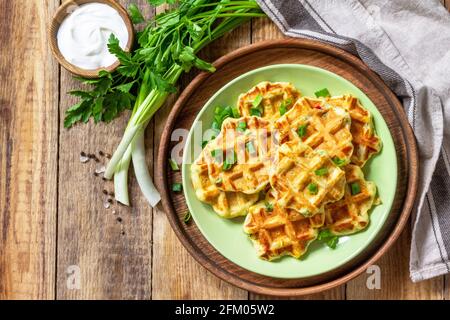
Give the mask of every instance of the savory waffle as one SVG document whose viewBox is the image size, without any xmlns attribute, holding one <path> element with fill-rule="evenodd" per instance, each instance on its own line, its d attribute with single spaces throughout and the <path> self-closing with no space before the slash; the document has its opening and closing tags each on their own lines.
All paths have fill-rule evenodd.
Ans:
<svg viewBox="0 0 450 320">
<path fill-rule="evenodd" d="M 270 175 L 270 184 L 277 192 L 277 203 L 282 207 L 293 209 L 306 216 L 311 216 L 321 212 L 325 204 L 331 202 L 341 199 L 344 193 L 345 183 L 345 175 L 344 171 L 334 164 L 326 152 L 317 152 L 298 139 L 287 142 L 279 147 L 276 161 Z"/>
<path fill-rule="evenodd" d="M 344 108 L 336 107 L 332 107 L 326 104 L 323 99 L 318 99 L 302 97 L 295 103 L 294 107 L 283 116 L 275 122 L 275 129 L 279 131 L 281 143 L 291 140 L 294 137 L 299 137 L 302 141 L 315 150 L 324 150 L 341 166 L 348 164 L 353 153 L 352 135 L 350 131 L 351 120 L 349 114 Z"/>
<path fill-rule="evenodd" d="M 248 194 L 254 194 L 264 189 L 269 184 L 269 170 L 276 147 L 276 142 L 272 134 L 272 125 L 269 121 L 256 117 L 244 117 L 239 119 L 235 119 L 229 118 L 224 121 L 221 132 L 217 138 L 209 142 L 205 149 L 205 161 L 208 165 L 210 179 L 221 190 L 231 192 L 242 192 Z"/>
<path fill-rule="evenodd" d="M 251 207 L 244 223 L 244 232 L 248 234 L 254 245 L 260 258 L 268 260 L 273 260 L 285 255 L 289 255 L 298 258 L 305 254 L 310 243 L 316 239 L 318 235 L 318 228 L 321 227 L 322 215 L 316 215 L 310 218 L 306 217 L 295 210 L 282 208 L 277 203 L 273 203 L 262 201 Z"/>
<path fill-rule="evenodd" d="M 199 157 L 191 166 L 191 176 L 193 185 L 197 198 L 201 201 L 211 205 L 215 212 L 222 217 L 227 218 L 233 218 L 239 216 L 246 215 L 248 208 L 254 204 L 258 199 L 258 194 L 246 194 L 238 192 L 226 192 L 219 190 L 215 184 L 211 182 L 208 173 L 208 167 L 204 160 L 204 150 Z"/>
<path fill-rule="evenodd" d="M 291 84 L 286 82 L 276 82 L 274 83 L 265 81 L 260 83 L 248 91 L 248 92 L 241 95 L 238 100 L 238 110 L 242 116 L 248 116 L 257 115 L 265 119 L 273 121 L 279 118 L 284 113 L 289 110 L 300 96 L 300 92 Z"/>
<path fill-rule="evenodd" d="M 346 185 L 344 198 L 338 201 L 325 206 L 326 226 L 334 235 L 345 235 L 355 233 L 367 227 L 369 223 L 369 216 L 368 212 L 374 204 L 377 192 L 375 183 L 365 180 L 364 175 L 360 167 L 353 165 L 346 165 L 345 170 L 347 183 Z"/>
<path fill-rule="evenodd" d="M 381 149 L 381 141 L 375 132 L 371 113 L 367 110 L 359 103 L 358 99 L 350 95 L 345 95 L 341 96 L 336 96 L 327 99 L 327 102 L 332 105 L 337 107 L 341 107 L 349 111 L 352 122 L 351 127 L 351 131 L 353 138 L 354 151 L 351 160 L 352 163 L 362 167 L 372 155 L 378 153 Z"/>
</svg>

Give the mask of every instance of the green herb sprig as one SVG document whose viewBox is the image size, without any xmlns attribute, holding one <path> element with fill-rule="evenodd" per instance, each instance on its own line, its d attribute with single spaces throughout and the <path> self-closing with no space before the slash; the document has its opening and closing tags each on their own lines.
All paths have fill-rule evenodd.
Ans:
<svg viewBox="0 0 450 320">
<path fill-rule="evenodd" d="M 339 241 L 339 239 L 337 236 L 333 235 L 329 229 L 324 229 L 320 231 L 317 239 L 320 241 L 324 242 L 326 245 L 332 249 L 335 249 Z"/>
<path fill-rule="evenodd" d="M 189 71 L 194 67 L 203 70 L 212 72 L 216 69 L 209 63 L 199 58 L 196 54 L 208 44 L 252 18 L 264 16 L 256 1 L 252 0 L 243 1 L 231 0 L 212 1 L 202 0 L 182 0 L 175 9 L 164 12 L 147 22 L 147 26 L 142 31 L 137 33 L 137 45 L 135 50 L 130 53 L 123 51 L 119 44 L 119 40 L 113 35 L 109 38 L 108 49 L 118 58 L 121 64 L 115 72 L 100 71 L 98 79 L 75 78 L 81 82 L 93 86 L 89 89 L 73 91 L 69 93 L 80 98 L 80 102 L 67 109 L 64 124 L 68 129 L 78 122 L 87 122 L 92 118 L 96 124 L 101 121 L 110 122 L 124 110 L 135 108 L 135 117 L 133 122 L 141 124 L 145 123 L 164 102 L 167 95 L 176 91 L 176 83 L 181 74 Z M 144 18 L 138 7 L 133 4 L 128 7 L 130 16 L 135 24 L 144 23 Z M 146 0 L 150 5 L 157 6 L 163 4 L 175 4 L 176 0 Z M 147 99 L 150 93 L 152 99 Z"/>
</svg>

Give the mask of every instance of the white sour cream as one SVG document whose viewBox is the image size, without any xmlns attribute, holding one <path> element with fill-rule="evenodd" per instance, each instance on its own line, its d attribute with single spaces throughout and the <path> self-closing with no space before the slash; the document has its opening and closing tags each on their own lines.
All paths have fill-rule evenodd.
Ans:
<svg viewBox="0 0 450 320">
<path fill-rule="evenodd" d="M 108 67 L 114 64 L 118 60 L 115 56 L 109 53 L 107 46 L 109 37 L 112 33 L 119 39 L 121 48 L 125 48 L 129 39 L 128 31 L 125 23 L 118 11 L 108 5 L 100 3 L 89 3 L 76 8 L 62 23 L 58 31 L 57 37 L 59 50 L 66 60 L 72 64 L 84 70 L 93 70 Z"/>
</svg>

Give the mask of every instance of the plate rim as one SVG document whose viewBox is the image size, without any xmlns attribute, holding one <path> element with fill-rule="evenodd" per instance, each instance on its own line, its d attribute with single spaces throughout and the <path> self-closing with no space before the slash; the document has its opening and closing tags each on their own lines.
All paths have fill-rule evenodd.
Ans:
<svg viewBox="0 0 450 320">
<path fill-rule="evenodd" d="M 343 284 L 359 275 L 369 266 L 377 261 L 393 244 L 397 240 L 404 228 L 409 218 L 417 191 L 419 163 L 418 152 L 415 138 L 400 101 L 381 79 L 358 58 L 343 50 L 315 40 L 290 38 L 290 39 L 267 40 L 240 48 L 223 56 L 214 62 L 215 68 L 220 68 L 238 57 L 242 57 L 259 50 L 274 48 L 299 48 L 322 52 L 339 59 L 343 60 L 356 69 L 364 73 L 372 82 L 376 88 L 384 90 L 386 97 L 393 105 L 393 111 L 403 125 L 401 129 L 408 143 L 405 148 L 406 157 L 409 161 L 406 170 L 408 174 L 408 184 L 401 212 L 389 233 L 373 254 L 362 262 L 344 274 L 326 282 L 302 287 L 270 287 L 240 278 L 224 269 L 220 269 L 205 256 L 198 253 L 189 237 L 185 236 L 185 231 L 180 228 L 178 218 L 174 211 L 167 179 L 167 152 L 170 144 L 161 143 L 158 150 L 157 164 L 155 176 L 155 181 L 162 194 L 162 205 L 172 228 L 180 241 L 194 259 L 209 271 L 219 278 L 242 289 L 261 294 L 276 296 L 301 296 L 321 292 Z M 181 94 L 172 109 L 167 119 L 167 124 L 161 136 L 161 142 L 169 141 L 175 120 L 183 107 L 186 100 L 190 98 L 191 92 L 211 75 L 206 72 L 202 72 L 194 78 Z"/>
<path fill-rule="evenodd" d="M 186 159 L 189 153 L 183 152 L 182 171 L 183 194 L 186 200 L 186 203 L 199 230 L 203 236 L 211 245 L 219 253 L 228 260 L 242 268 L 254 273 L 267 277 L 279 279 L 304 279 L 317 276 L 338 269 L 362 253 L 376 238 L 378 234 L 382 231 L 383 227 L 392 211 L 392 206 L 396 197 L 392 198 L 382 220 L 378 224 L 377 231 L 370 236 L 366 244 L 341 261 L 331 269 L 320 273 L 316 273 L 304 276 L 296 277 L 291 277 L 275 276 L 249 269 L 236 261 L 223 254 L 219 248 L 214 245 L 204 227 L 198 223 L 194 213 L 193 206 L 187 192 L 186 186 L 188 182 L 188 174 L 187 170 L 190 165 L 186 163 Z M 225 84 L 217 91 L 205 102 L 193 121 L 192 126 L 186 139 L 186 143 L 183 148 L 186 152 L 188 146 L 193 147 L 191 140 L 194 133 L 194 127 L 198 122 L 207 109 L 211 107 L 211 103 L 223 92 L 229 87 L 243 79 L 256 73 L 267 70 L 279 68 L 303 68 L 313 70 L 320 73 L 326 73 L 328 76 L 336 78 L 340 81 L 345 82 L 359 90 L 375 107 L 380 114 L 381 119 L 388 130 L 389 137 L 394 147 L 394 140 L 386 122 L 381 112 L 377 109 L 376 105 L 365 93 L 350 81 L 339 75 L 331 71 L 315 66 L 304 64 L 283 63 L 279 64 L 268 65 L 251 70 L 240 75 Z M 395 189 L 397 189 L 398 175 L 398 164 L 397 166 L 398 156 L 394 149 L 395 171 Z M 384 149 L 385 145 L 383 140 L 382 144 Z M 211 213 L 214 213 L 211 207 Z"/>
</svg>

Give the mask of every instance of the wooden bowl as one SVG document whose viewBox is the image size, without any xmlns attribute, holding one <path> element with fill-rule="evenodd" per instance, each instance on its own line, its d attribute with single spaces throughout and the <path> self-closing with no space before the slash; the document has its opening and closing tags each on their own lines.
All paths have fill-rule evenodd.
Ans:
<svg viewBox="0 0 450 320">
<path fill-rule="evenodd" d="M 359 275 L 369 266 L 377 261 L 392 245 L 399 236 L 407 222 L 414 203 L 418 181 L 418 153 L 414 136 L 402 106 L 398 99 L 376 74 L 367 67 L 361 60 L 342 50 L 316 41 L 301 39 L 287 39 L 262 42 L 239 49 L 217 60 L 214 64 L 217 69 L 215 73 L 202 73 L 195 78 L 182 93 L 172 109 L 161 137 L 156 171 L 156 181 L 162 196 L 162 202 L 170 223 L 179 239 L 192 256 L 204 267 L 220 278 L 243 289 L 262 294 L 280 296 L 297 296 L 317 293 L 341 285 Z M 268 277 L 246 270 L 223 257 L 206 239 L 200 232 L 195 223 L 185 224 L 183 218 L 188 209 L 184 195 L 173 193 L 170 187 L 172 183 L 181 181 L 181 173 L 170 170 L 168 162 L 172 148 L 180 142 L 171 140 L 173 130 L 181 128 L 189 130 L 197 114 L 208 100 L 222 87 L 234 78 L 249 71 L 265 66 L 284 63 L 296 63 L 316 66 L 330 71 L 348 80 L 360 89 L 374 102 L 387 124 L 395 145 L 397 156 L 398 175 L 397 188 L 393 205 L 388 217 L 382 228 L 369 246 L 352 260 L 334 270 L 313 277 L 293 279 L 284 279 Z"/>
<path fill-rule="evenodd" d="M 134 29 L 133 24 L 126 10 L 114 0 L 70 0 L 60 6 L 54 16 L 49 31 L 50 43 L 51 49 L 55 57 L 64 68 L 70 72 L 76 75 L 87 78 L 97 78 L 99 71 L 104 70 L 111 72 L 115 70 L 120 65 L 119 61 L 108 67 L 99 68 L 94 70 L 87 70 L 77 67 L 66 60 L 60 51 L 58 46 L 57 35 L 60 25 L 71 12 L 78 6 L 90 3 L 101 3 L 106 4 L 116 9 L 124 21 L 126 25 L 129 36 L 128 42 L 124 50 L 128 52 L 131 50 L 134 42 Z"/>
</svg>

